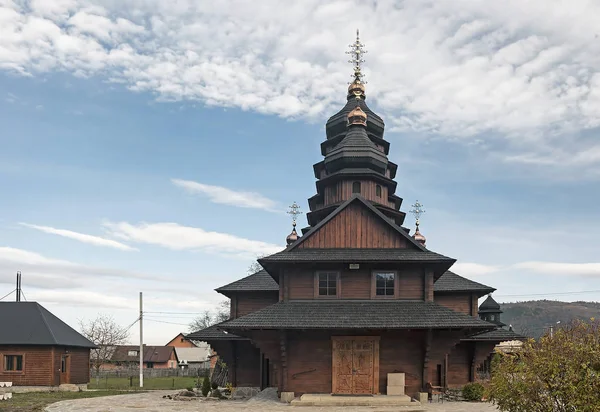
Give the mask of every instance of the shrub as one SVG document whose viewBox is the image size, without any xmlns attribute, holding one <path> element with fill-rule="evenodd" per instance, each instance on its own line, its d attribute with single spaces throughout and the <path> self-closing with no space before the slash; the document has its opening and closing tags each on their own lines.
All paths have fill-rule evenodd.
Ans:
<svg viewBox="0 0 600 412">
<path fill-rule="evenodd" d="M 186 390 L 190 392 L 193 392 L 194 390 L 194 388 L 190 386 L 191 387 L 187 387 Z"/>
<path fill-rule="evenodd" d="M 464 386 L 462 390 L 462 395 L 465 400 L 470 401 L 481 401 L 484 394 L 484 388 L 482 384 L 474 382 L 476 383 L 469 383 Z"/>
<path fill-rule="evenodd" d="M 211 396 L 218 399 L 223 399 L 224 397 L 221 393 L 219 389 L 217 388 L 212 391 Z"/>
<path fill-rule="evenodd" d="M 218 383 L 214 382 L 213 381 L 211 386 L 213 390 L 216 390 L 218 387 Z"/>
<path fill-rule="evenodd" d="M 208 396 L 209 393 L 211 388 L 210 387 L 210 381 L 208 377 L 205 377 L 203 381 L 201 390 L 202 394 L 204 397 Z"/>
</svg>

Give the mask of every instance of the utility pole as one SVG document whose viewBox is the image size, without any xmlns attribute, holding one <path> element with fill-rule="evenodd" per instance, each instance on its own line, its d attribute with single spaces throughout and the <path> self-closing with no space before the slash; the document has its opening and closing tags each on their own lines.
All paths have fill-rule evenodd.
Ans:
<svg viewBox="0 0 600 412">
<path fill-rule="evenodd" d="M 553 328 L 554 328 L 552 324 L 550 327 L 550 337 L 552 340 L 553 336 Z"/>
<path fill-rule="evenodd" d="M 139 294 L 139 301 L 140 311 L 139 315 L 140 329 L 140 340 L 139 363 L 139 374 L 140 388 L 143 388 L 143 361 L 144 357 L 143 338 L 143 308 L 142 291 Z"/>
<path fill-rule="evenodd" d="M 21 272 L 19 271 L 17 271 L 16 288 L 16 302 L 20 302 L 21 300 Z"/>
</svg>

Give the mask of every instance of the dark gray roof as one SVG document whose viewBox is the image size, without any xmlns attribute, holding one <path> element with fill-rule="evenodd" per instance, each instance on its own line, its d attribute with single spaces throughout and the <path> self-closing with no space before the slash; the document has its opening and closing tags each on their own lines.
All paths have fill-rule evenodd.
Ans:
<svg viewBox="0 0 600 412">
<path fill-rule="evenodd" d="M 380 329 L 466 328 L 491 329 L 496 326 L 465 314 L 459 313 L 431 302 L 395 300 L 331 300 L 325 301 L 307 300 L 305 301 L 291 301 L 277 303 L 247 315 L 223 323 L 222 327 L 226 329 Z"/>
<path fill-rule="evenodd" d="M 520 340 L 522 341 L 527 339 L 527 338 L 511 330 L 507 330 L 502 328 L 499 328 L 494 330 L 476 334 L 463 339 L 461 340 L 468 341 L 495 341 L 499 343 L 506 341 Z"/>
<path fill-rule="evenodd" d="M 224 323 L 220 323 L 198 331 L 189 334 L 185 336 L 186 339 L 191 340 L 208 342 L 212 341 L 223 340 L 247 340 L 247 338 L 241 337 L 231 333 L 229 333 L 218 328 Z"/>
<path fill-rule="evenodd" d="M 496 289 L 491 287 L 462 277 L 451 271 L 447 271 L 434 283 L 434 292 L 439 293 L 464 292 L 475 292 L 480 294 L 480 296 L 495 291 Z"/>
<path fill-rule="evenodd" d="M 453 259 L 437 253 L 425 250 L 405 249 L 390 248 L 384 249 L 316 249 L 303 248 L 290 251 L 285 251 L 279 252 L 261 259 L 260 262 L 279 262 L 294 261 L 301 262 L 320 261 L 343 262 L 380 262 L 397 261 L 410 262 L 453 263 Z"/>
<path fill-rule="evenodd" d="M 227 294 L 233 292 L 271 291 L 279 291 L 279 286 L 275 280 L 264 270 L 259 271 L 236 281 L 216 289 L 215 290 L 220 293 Z"/>
<path fill-rule="evenodd" d="M 479 313 L 502 313 L 500 306 L 492 297 L 491 295 L 486 298 L 486 299 L 479 307 Z"/>
<path fill-rule="evenodd" d="M 0 302 L 0 345 L 33 345 L 56 346 L 65 346 L 91 348 L 96 348 L 94 344 L 36 302 Z"/>
</svg>

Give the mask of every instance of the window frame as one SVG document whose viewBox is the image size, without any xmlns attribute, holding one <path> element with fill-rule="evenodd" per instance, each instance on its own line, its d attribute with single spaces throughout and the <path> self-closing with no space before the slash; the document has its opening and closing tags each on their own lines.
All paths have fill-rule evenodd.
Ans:
<svg viewBox="0 0 600 412">
<path fill-rule="evenodd" d="M 352 184 L 351 190 L 352 194 L 362 194 L 362 183 L 359 181 L 353 181 Z M 358 185 L 358 191 L 355 191 L 355 185 Z"/>
<path fill-rule="evenodd" d="M 398 272 L 394 270 L 373 270 L 371 273 L 371 299 L 397 299 L 399 295 L 399 285 Z M 376 276 L 379 274 L 393 274 L 394 278 L 393 293 L 392 295 L 377 295 Z"/>
<path fill-rule="evenodd" d="M 381 185 L 377 184 L 375 189 L 375 193 L 376 197 L 381 198 L 382 196 L 382 189 Z"/>
<path fill-rule="evenodd" d="M 314 279 L 314 299 L 339 299 L 341 296 L 341 274 L 339 271 L 331 270 L 330 271 L 326 270 L 322 270 L 315 272 Z M 322 274 L 335 274 L 336 278 L 336 295 L 319 295 L 319 276 Z"/>
<path fill-rule="evenodd" d="M 3 353 L 1 354 L 2 360 L 2 372 L 12 374 L 23 374 L 25 371 L 25 354 L 23 353 L 19 353 L 11 352 L 9 353 Z M 18 357 L 20 356 L 21 358 L 21 370 L 10 370 L 6 369 L 7 363 L 7 357 Z"/>
</svg>

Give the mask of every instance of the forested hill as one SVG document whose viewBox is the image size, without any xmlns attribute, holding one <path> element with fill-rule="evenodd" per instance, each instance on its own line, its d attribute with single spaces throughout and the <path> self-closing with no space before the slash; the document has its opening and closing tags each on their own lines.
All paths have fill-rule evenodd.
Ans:
<svg viewBox="0 0 600 412">
<path fill-rule="evenodd" d="M 600 302 L 566 302 L 546 300 L 539 300 L 535 301 L 530 301 L 500 304 L 503 311 L 502 318 L 502 322 L 508 325 L 512 325 L 515 331 L 524 335 L 536 338 L 544 334 L 548 329 L 550 325 L 564 324 L 576 319 L 588 320 L 591 318 L 600 318 Z"/>
</svg>

